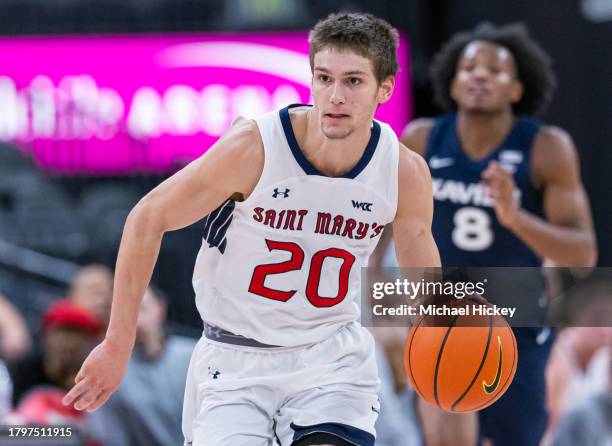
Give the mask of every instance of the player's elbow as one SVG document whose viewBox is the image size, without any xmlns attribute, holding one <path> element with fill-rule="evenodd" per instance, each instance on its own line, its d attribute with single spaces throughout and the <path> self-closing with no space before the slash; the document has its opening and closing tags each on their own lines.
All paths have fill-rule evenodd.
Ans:
<svg viewBox="0 0 612 446">
<path fill-rule="evenodd" d="M 125 228 L 126 231 L 136 231 L 141 233 L 146 232 L 153 232 L 162 234 L 167 230 L 164 227 L 162 217 L 159 212 L 156 211 L 155 207 L 145 195 L 130 212 L 127 218 Z"/>
</svg>

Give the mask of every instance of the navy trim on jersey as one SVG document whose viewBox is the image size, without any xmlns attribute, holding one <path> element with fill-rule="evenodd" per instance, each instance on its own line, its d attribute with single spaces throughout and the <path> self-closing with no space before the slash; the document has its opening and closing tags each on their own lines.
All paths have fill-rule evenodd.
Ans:
<svg viewBox="0 0 612 446">
<path fill-rule="evenodd" d="M 519 145 L 531 148 L 534 139 L 541 127 L 541 123 L 534 118 L 520 115 L 516 116 L 513 124 L 510 130 L 503 140 L 488 154 L 484 157 L 479 159 L 473 159 L 468 156 L 462 145 L 458 134 L 457 125 L 457 113 L 453 112 L 438 117 L 434 120 L 434 124 L 428 136 L 425 153 L 425 158 L 428 159 L 436 152 L 439 145 L 445 142 L 441 140 L 445 137 L 449 137 L 454 150 L 444 155 L 457 156 L 462 164 L 476 166 L 486 166 L 489 162 L 497 157 L 498 153 L 506 149 L 512 149 L 515 144 L 519 141 Z"/>
<path fill-rule="evenodd" d="M 307 426 L 301 426 L 291 423 L 290 426 L 294 431 L 293 441 L 296 441 L 308 435 L 316 433 L 328 433 L 336 436 L 356 446 L 374 446 L 375 438 L 371 433 L 349 425 L 338 423 L 324 423 Z"/>
<path fill-rule="evenodd" d="M 228 199 L 210 214 L 204 218 L 204 225 L 203 238 L 209 245 L 209 247 L 217 247 L 222 254 L 224 253 L 227 243 L 226 236 L 225 238 L 226 232 L 230 225 L 233 218 L 233 213 L 235 206 L 235 200 Z"/>
<path fill-rule="evenodd" d="M 307 175 L 311 175 L 328 176 L 319 171 L 316 167 L 312 165 L 304 155 L 298 143 L 294 133 L 289 114 L 289 109 L 295 107 L 305 105 L 299 104 L 293 104 L 279 111 L 281 121 L 286 138 L 295 159 Z M 370 138 L 362 156 L 355 166 L 348 172 L 343 175 L 338 176 L 338 178 L 345 178 L 354 179 L 357 175 L 363 171 L 373 156 L 379 141 L 381 129 L 379 124 L 374 120 Z"/>
</svg>

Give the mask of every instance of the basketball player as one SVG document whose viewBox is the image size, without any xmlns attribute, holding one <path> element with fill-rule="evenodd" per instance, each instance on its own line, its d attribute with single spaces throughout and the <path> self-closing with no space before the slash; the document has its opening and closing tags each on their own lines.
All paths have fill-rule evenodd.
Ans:
<svg viewBox="0 0 612 446">
<path fill-rule="evenodd" d="M 391 98 L 397 68 L 397 33 L 389 24 L 368 14 L 338 14 L 319 22 L 310 34 L 313 106 L 288 107 L 252 120 L 241 119 L 201 157 L 153 190 L 134 208 L 127 219 L 117 262 L 111 320 L 104 342 L 86 360 L 65 402 L 81 410 L 97 410 L 118 386 L 132 350 L 139 304 L 150 278 L 164 233 L 193 223 L 206 216 L 203 244 L 193 272 L 197 306 L 204 322 L 204 335 L 194 350 L 187 379 L 183 417 L 185 444 L 218 446 L 311 445 L 374 445 L 374 425 L 379 407 L 377 396 L 378 382 L 372 338 L 357 322 L 358 308 L 355 299 L 360 291 L 360 270 L 375 247 L 385 224 L 393 222 L 400 259 L 408 266 L 439 266 L 439 255 L 430 231 L 433 206 L 430 175 L 424 160 L 401 145 L 389 126 L 372 119 L 377 106 Z"/>
<path fill-rule="evenodd" d="M 418 119 L 408 125 L 401 138 L 404 144 L 425 157 L 431 170 L 434 200 L 433 234 L 444 266 L 500 266 L 539 267 L 545 258 L 564 266 L 592 266 L 596 259 L 596 249 L 589 204 L 580 177 L 577 152 L 570 137 L 563 129 L 544 125 L 531 116 L 550 100 L 555 81 L 548 57 L 519 24 L 497 28 L 484 24 L 469 32 L 456 35 L 438 54 L 432 66 L 433 85 L 437 101 L 448 113 L 436 119 Z M 544 371 L 552 340 L 541 328 L 515 328 L 519 355 L 516 377 L 506 394 L 495 404 L 479 413 L 481 437 L 490 438 L 495 446 L 513 445 L 537 446 L 546 426 Z M 475 445 L 478 432 L 476 415 L 447 414 L 421 401 L 420 409 L 427 445 Z"/>
</svg>

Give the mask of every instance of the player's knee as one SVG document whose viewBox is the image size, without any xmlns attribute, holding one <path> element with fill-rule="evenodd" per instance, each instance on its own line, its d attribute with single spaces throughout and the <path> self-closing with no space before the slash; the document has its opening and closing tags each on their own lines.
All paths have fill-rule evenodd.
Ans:
<svg viewBox="0 0 612 446">
<path fill-rule="evenodd" d="M 343 439 L 332 434 L 326 433 L 320 432 L 322 433 L 315 433 L 301 438 L 293 442 L 291 446 L 353 446 L 353 443 L 350 443 Z"/>
</svg>

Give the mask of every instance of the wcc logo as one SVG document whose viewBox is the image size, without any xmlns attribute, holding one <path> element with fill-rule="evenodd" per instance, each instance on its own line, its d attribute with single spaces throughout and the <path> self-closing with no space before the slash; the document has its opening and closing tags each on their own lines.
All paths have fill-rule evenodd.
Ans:
<svg viewBox="0 0 612 446">
<path fill-rule="evenodd" d="M 357 209 L 361 209 L 362 211 L 371 212 L 372 212 L 371 208 L 373 204 L 374 203 L 360 202 L 355 200 L 351 200 L 352 202 L 353 207 Z"/>
</svg>

